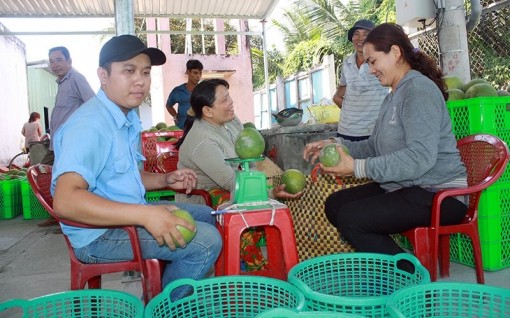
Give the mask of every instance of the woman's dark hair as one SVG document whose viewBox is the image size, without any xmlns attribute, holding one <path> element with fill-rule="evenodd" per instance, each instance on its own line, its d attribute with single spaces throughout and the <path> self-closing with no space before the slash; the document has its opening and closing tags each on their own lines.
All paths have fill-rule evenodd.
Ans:
<svg viewBox="0 0 510 318">
<path fill-rule="evenodd" d="M 433 81 L 438 87 L 447 101 L 448 95 L 445 84 L 442 78 L 443 74 L 436 62 L 431 58 L 413 46 L 408 37 L 401 26 L 393 23 L 383 23 L 371 30 L 363 43 L 369 43 L 373 45 L 376 51 L 381 51 L 385 53 L 389 53 L 392 46 L 395 45 L 399 47 L 405 60 L 411 65 L 411 68 L 418 71 Z"/>
<path fill-rule="evenodd" d="M 40 118 L 40 114 L 37 112 L 32 112 L 29 117 L 29 118 L 28 122 L 31 123 L 35 121 Z"/>
<path fill-rule="evenodd" d="M 191 108 L 195 115 L 193 116 L 188 115 L 185 122 L 184 133 L 183 135 L 175 145 L 178 149 L 183 142 L 189 131 L 193 125 L 195 119 L 201 119 L 203 116 L 203 107 L 213 105 L 215 101 L 215 95 L 217 86 L 225 86 L 228 90 L 229 86 L 228 81 L 221 79 L 208 79 L 200 82 L 193 90 L 190 97 L 190 102 Z"/>
</svg>

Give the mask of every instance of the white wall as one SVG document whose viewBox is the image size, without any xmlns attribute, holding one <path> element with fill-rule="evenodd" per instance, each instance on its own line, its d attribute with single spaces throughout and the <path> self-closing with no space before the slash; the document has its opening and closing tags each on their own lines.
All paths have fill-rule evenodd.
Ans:
<svg viewBox="0 0 510 318">
<path fill-rule="evenodd" d="M 23 124 L 28 121 L 29 113 L 26 62 L 26 54 L 25 45 L 17 38 L 13 36 L 0 36 L 0 73 L 0 157 L 0 165 L 6 165 L 13 156 L 20 152 L 20 143 L 22 138 L 21 131 Z M 4 30 L 4 26 L 0 24 L 0 29 Z"/>
</svg>

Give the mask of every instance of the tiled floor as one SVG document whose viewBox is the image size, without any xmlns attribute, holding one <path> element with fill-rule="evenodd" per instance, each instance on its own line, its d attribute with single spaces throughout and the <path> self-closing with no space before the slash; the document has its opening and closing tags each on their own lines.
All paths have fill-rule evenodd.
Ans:
<svg viewBox="0 0 510 318">
<path fill-rule="evenodd" d="M 19 216 L 11 220 L 0 220 L 0 302 L 13 298 L 22 298 L 27 299 L 69 289 L 69 262 L 67 248 L 61 234 L 52 233 L 58 227 L 42 228 L 36 226 L 42 220 L 24 220 Z M 105 275 L 103 282 L 103 288 L 121 290 L 141 296 L 141 289 L 139 280 L 131 280 L 120 274 Z M 476 282 L 476 276 L 473 268 L 458 264 L 452 263 L 450 277 L 440 281 L 449 281 Z M 485 273 L 486 284 L 510 289 L 510 268 L 502 270 Z"/>
</svg>

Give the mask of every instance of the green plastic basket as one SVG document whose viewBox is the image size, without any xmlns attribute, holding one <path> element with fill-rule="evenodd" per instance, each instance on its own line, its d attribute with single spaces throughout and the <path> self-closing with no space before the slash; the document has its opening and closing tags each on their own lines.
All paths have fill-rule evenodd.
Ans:
<svg viewBox="0 0 510 318">
<path fill-rule="evenodd" d="M 134 295 L 119 291 L 102 289 L 87 289 L 85 290 L 75 290 L 52 294 L 28 300 L 22 299 L 15 299 L 9 300 L 0 304 L 0 312 L 9 311 L 9 312 L 21 309 L 25 318 L 37 317 L 38 318 L 94 318 L 98 317 L 107 318 L 144 318 L 144 306 L 141 300 Z"/>
<path fill-rule="evenodd" d="M 147 202 L 155 202 L 163 200 L 172 201 L 174 201 L 175 197 L 175 192 L 171 190 L 155 190 L 153 191 L 147 191 L 145 195 Z"/>
<path fill-rule="evenodd" d="M 389 298 L 386 306 L 390 317 L 412 318 L 425 317 L 452 317 L 505 318 L 510 317 L 510 289 L 501 288 L 478 284 L 466 283 L 458 283 L 440 282 L 408 287 L 402 289 L 396 292 Z"/>
<path fill-rule="evenodd" d="M 276 308 L 286 308 L 300 310 L 305 308 L 305 300 L 303 294 L 294 286 L 287 282 L 273 278 L 249 276 L 221 276 L 201 280 L 183 279 L 177 280 L 166 286 L 162 293 L 151 300 L 145 308 L 145 317 L 164 318 L 198 317 L 203 318 L 214 318 L 218 317 L 227 318 L 251 318 L 266 310 Z M 191 294 L 174 302 L 170 300 L 170 295 L 173 290 L 182 286 L 190 286 L 192 290 Z"/>
<path fill-rule="evenodd" d="M 288 281 L 299 288 L 303 293 L 306 299 L 307 309 L 315 311 L 330 311 L 356 314 L 368 317 L 386 317 L 385 304 L 389 296 L 394 292 L 404 287 L 430 282 L 430 277 L 426 268 L 422 266 L 415 256 L 405 253 L 394 255 L 390 255 L 370 253 L 341 253 L 311 258 L 294 266 L 289 272 Z M 398 268 L 396 263 L 401 260 L 406 260 L 414 264 L 414 272 L 410 273 Z"/>
<path fill-rule="evenodd" d="M 256 318 L 334 318 L 332 317 L 339 318 L 364 318 L 364 316 L 357 315 L 353 314 L 344 314 L 340 313 L 332 312 L 305 311 L 301 312 L 294 310 L 288 309 L 279 308 L 275 309 L 268 310 L 256 316 Z"/>
<path fill-rule="evenodd" d="M 452 130 L 457 140 L 466 136 L 478 133 L 488 133 L 500 138 L 508 144 L 510 141 L 510 112 L 507 110 L 510 105 L 510 96 L 501 96 L 497 97 L 483 97 L 451 101 L 446 103 L 447 109 L 451 118 L 452 124 Z M 502 176 L 497 180 L 495 184 L 510 181 L 510 167 L 507 167 Z"/>
<path fill-rule="evenodd" d="M 0 220 L 6 219 L 10 219 L 14 218 L 19 215 L 22 211 L 21 198 L 20 185 L 21 179 L 15 177 L 11 179 L 6 179 L 0 180 Z"/>
<path fill-rule="evenodd" d="M 33 192 L 28 180 L 22 180 L 20 183 L 23 212 L 23 217 L 25 220 L 38 219 L 45 219 L 50 217 L 50 215 L 42 205 Z"/>
</svg>

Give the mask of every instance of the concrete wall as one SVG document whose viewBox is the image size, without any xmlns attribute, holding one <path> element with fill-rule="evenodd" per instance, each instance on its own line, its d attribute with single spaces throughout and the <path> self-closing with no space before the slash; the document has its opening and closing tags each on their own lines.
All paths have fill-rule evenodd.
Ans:
<svg viewBox="0 0 510 318">
<path fill-rule="evenodd" d="M 148 46 L 156 46 L 164 52 L 167 57 L 167 61 L 163 66 L 153 68 L 152 73 L 151 102 L 152 104 L 150 108 L 140 108 L 140 115 L 143 119 L 150 117 L 143 113 L 148 110 L 152 112 L 152 123 L 143 123 L 144 127 L 150 126 L 164 120 L 168 124 L 173 124 L 173 120 L 166 110 L 165 106 L 168 95 L 173 88 L 183 83 L 187 82 L 186 69 L 185 63 L 191 59 L 197 59 L 201 61 L 204 66 L 203 78 L 206 78 L 208 71 L 215 70 L 226 70 L 231 71 L 226 74 L 224 79 L 228 81 L 230 86 L 229 92 L 234 101 L 235 112 L 242 122 L 253 121 L 254 117 L 252 74 L 252 67 L 249 47 L 245 36 L 239 36 L 240 42 L 240 53 L 236 55 L 217 54 L 213 55 L 189 54 L 171 54 L 170 49 L 170 34 L 161 34 L 157 35 L 152 34 L 148 35 Z M 147 30 L 168 30 L 168 19 L 148 19 L 147 24 Z"/>
<path fill-rule="evenodd" d="M 0 165 L 6 165 L 11 158 L 21 151 L 20 148 L 22 138 L 21 131 L 23 124 L 28 121 L 29 115 L 27 84 L 26 57 L 26 52 L 24 43 L 14 36 L 0 36 L 0 75 L 0 160 Z M 4 26 L 0 23 L 0 29 L 6 30 Z"/>
<path fill-rule="evenodd" d="M 270 129 L 276 122 L 268 113 L 269 108 L 273 114 L 287 108 L 296 107 L 304 110 L 302 123 L 306 123 L 310 117 L 308 107 L 314 105 L 318 104 L 324 99 L 331 100 L 336 90 L 336 80 L 334 58 L 332 54 L 324 57 L 323 63 L 312 69 L 289 77 L 284 79 L 278 76 L 276 83 L 269 85 L 270 98 L 269 103 L 270 107 L 268 107 L 265 88 L 252 93 L 255 105 L 254 122 L 259 129 Z"/>
<path fill-rule="evenodd" d="M 46 64 L 42 65 L 31 65 L 27 67 L 28 79 L 28 87 L 29 109 L 30 112 L 37 112 L 41 115 L 40 124 L 44 131 L 48 131 L 50 127 L 45 125 L 45 121 L 49 123 L 50 116 L 55 104 L 55 100 L 58 88 L 56 81 L 56 76 L 46 69 L 47 65 Z M 46 118 L 44 110 L 46 107 L 48 115 Z"/>
</svg>

